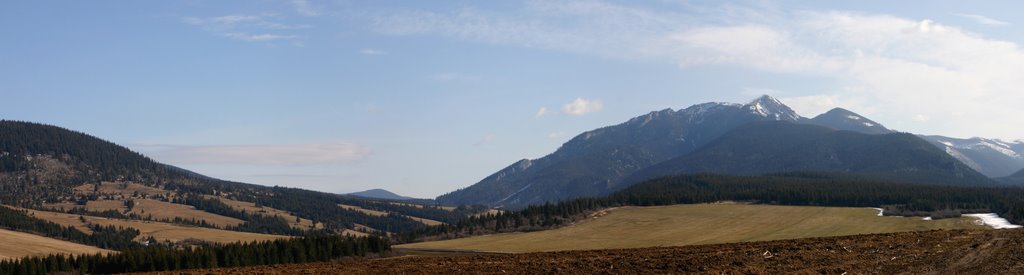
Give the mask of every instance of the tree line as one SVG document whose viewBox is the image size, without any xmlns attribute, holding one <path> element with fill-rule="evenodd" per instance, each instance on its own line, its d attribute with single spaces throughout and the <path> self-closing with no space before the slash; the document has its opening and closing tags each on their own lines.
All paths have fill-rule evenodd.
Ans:
<svg viewBox="0 0 1024 275">
<path fill-rule="evenodd" d="M 37 274 L 70 273 L 99 274 L 179 270 L 188 269 L 234 267 L 326 261 L 347 257 L 362 257 L 390 252 L 390 244 L 388 239 L 379 237 L 345 237 L 333 235 L 313 235 L 305 237 L 246 243 L 216 244 L 194 247 L 176 248 L 158 245 L 127 250 L 114 254 L 101 254 L 77 256 L 53 255 L 42 257 L 28 257 L 13 261 L 7 260 L 0 261 L 0 274 Z"/>
<path fill-rule="evenodd" d="M 30 216 L 27 211 L 14 209 L 0 206 L 0 228 L 29 233 L 77 243 L 95 246 L 107 249 L 120 250 L 140 247 L 139 243 L 133 241 L 140 233 L 138 229 L 109 226 L 91 225 L 92 234 L 86 233 L 72 226 L 65 226 Z"/>
</svg>

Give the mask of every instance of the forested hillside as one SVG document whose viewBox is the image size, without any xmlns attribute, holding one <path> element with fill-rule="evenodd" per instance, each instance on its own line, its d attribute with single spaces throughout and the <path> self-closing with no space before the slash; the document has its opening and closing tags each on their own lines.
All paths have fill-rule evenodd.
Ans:
<svg viewBox="0 0 1024 275">
<path fill-rule="evenodd" d="M 149 200 L 186 205 L 198 210 L 244 221 L 241 225 L 222 228 L 233 230 L 270 234 L 301 235 L 308 231 L 340 232 L 344 230 L 357 230 L 373 229 L 369 233 L 397 232 L 425 228 L 425 224 L 409 217 L 418 217 L 450 223 L 475 213 L 480 209 L 458 208 L 441 208 L 429 206 L 393 204 L 388 201 L 346 196 L 285 187 L 269 187 L 214 179 L 183 169 L 162 164 L 131 150 L 89 135 L 54 126 L 16 121 L 0 121 L 0 203 L 20 207 L 51 210 L 43 205 L 66 205 L 72 208 L 63 210 L 75 214 L 130 219 L 146 219 L 151 215 L 129 215 L 127 211 L 140 201 Z M 295 221 L 286 220 L 279 216 L 248 211 L 226 205 L 222 200 L 233 200 L 255 204 L 257 209 L 261 207 L 283 211 L 301 219 L 312 220 L 307 228 L 295 227 Z M 125 209 L 116 211 L 87 211 L 85 206 L 94 202 L 112 202 L 124 202 Z M 193 226 L 214 227 L 206 221 L 185 218 L 164 219 L 148 218 L 154 220 Z M 378 216 L 342 208 L 339 204 L 356 205 L 369 209 L 377 209 L 397 214 Z M 122 192 L 109 185 L 121 186 Z M 40 232 L 30 227 L 31 232 Z"/>
</svg>

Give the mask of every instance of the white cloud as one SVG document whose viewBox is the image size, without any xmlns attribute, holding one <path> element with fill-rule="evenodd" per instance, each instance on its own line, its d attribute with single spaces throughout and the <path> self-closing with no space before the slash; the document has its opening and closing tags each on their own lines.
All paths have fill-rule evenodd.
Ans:
<svg viewBox="0 0 1024 275">
<path fill-rule="evenodd" d="M 985 25 L 994 26 L 1002 26 L 1009 25 L 1009 23 L 1004 21 L 999 20 L 985 16 L 976 14 L 956 14 L 957 16 L 973 20 L 977 23 Z"/>
<path fill-rule="evenodd" d="M 473 146 L 477 146 L 478 147 L 490 143 L 494 140 L 496 136 L 493 134 L 489 134 L 485 136 L 480 140 L 474 143 L 473 142 Z"/>
<path fill-rule="evenodd" d="M 550 139 L 559 139 L 565 136 L 565 133 L 563 132 L 553 132 L 551 133 L 550 133 L 546 136 Z"/>
<path fill-rule="evenodd" d="M 547 114 L 547 108 L 545 107 L 541 107 L 535 112 L 534 117 L 535 118 L 539 118 Z"/>
<path fill-rule="evenodd" d="M 249 165 L 272 166 L 322 165 L 355 162 L 366 159 L 371 154 L 371 150 L 364 146 L 351 143 L 326 143 L 322 144 L 257 145 L 215 146 L 165 145 L 137 145 L 133 147 L 160 161 L 179 165 L 206 164 Z"/>
<path fill-rule="evenodd" d="M 368 49 L 364 49 L 360 50 L 360 53 L 364 55 L 372 55 L 370 56 L 377 55 L 383 55 L 388 53 L 382 50 L 370 48 L 366 48 Z"/>
<path fill-rule="evenodd" d="M 230 15 L 206 18 L 192 17 L 185 17 L 181 18 L 181 22 L 190 25 L 196 26 L 205 31 L 229 38 L 239 40 L 253 42 L 266 42 L 282 40 L 286 40 L 297 41 L 303 37 L 292 34 L 283 34 L 278 32 L 287 31 L 293 31 L 311 27 L 307 25 L 291 25 L 273 21 L 264 16 L 248 15 L 238 15 Z"/>
<path fill-rule="evenodd" d="M 318 8 L 314 7 L 306 0 L 292 0 L 291 3 L 295 9 L 297 13 L 304 16 L 313 17 L 320 16 L 322 13 Z"/>
<path fill-rule="evenodd" d="M 602 101 L 598 100 L 589 100 L 581 98 L 578 98 L 573 101 L 569 103 L 564 105 L 561 111 L 563 114 L 580 116 L 589 113 L 601 111 L 603 109 L 603 105 Z"/>
<path fill-rule="evenodd" d="M 376 30 L 389 35 L 438 35 L 479 42 L 556 50 L 614 58 L 674 63 L 686 68 L 705 66 L 735 66 L 767 72 L 811 77 L 828 85 L 818 92 L 788 95 L 801 111 L 819 112 L 832 103 L 857 112 L 871 114 L 873 119 L 890 127 L 919 133 L 964 136 L 985 136 L 1018 139 L 1024 135 L 1024 130 L 1006 125 L 1024 125 L 1024 110 L 1015 105 L 1024 101 L 1024 77 L 1024 51 L 1016 43 L 992 38 L 929 19 L 837 11 L 788 11 L 758 7 L 729 6 L 678 12 L 641 8 L 596 1 L 541 1 L 528 3 L 521 13 L 465 9 L 445 13 L 420 11 L 403 12 L 374 17 L 373 25 Z M 569 104 L 562 112 L 571 114 L 584 113 L 586 104 Z M 928 124 L 910 122 L 917 115 L 928 117 Z"/>
<path fill-rule="evenodd" d="M 279 40 L 297 39 L 297 36 L 291 36 L 271 34 L 253 34 L 238 32 L 234 32 L 230 33 L 224 33 L 223 35 L 230 38 L 247 41 L 255 42 L 259 42 Z"/>
</svg>

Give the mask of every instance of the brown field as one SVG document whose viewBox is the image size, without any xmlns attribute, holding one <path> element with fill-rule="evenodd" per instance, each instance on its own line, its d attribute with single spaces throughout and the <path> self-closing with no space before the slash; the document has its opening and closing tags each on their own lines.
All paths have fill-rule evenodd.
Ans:
<svg viewBox="0 0 1024 275">
<path fill-rule="evenodd" d="M 385 216 L 390 214 L 388 212 L 366 209 L 361 207 L 341 204 L 337 205 L 344 209 L 361 212 L 368 215 L 375 216 Z M 431 226 L 437 225 L 444 224 L 443 222 L 422 218 L 410 216 L 404 216 L 419 222 Z"/>
<path fill-rule="evenodd" d="M 369 236 L 370 234 L 354 230 L 350 229 L 345 229 L 340 233 L 343 235 L 348 235 L 352 236 L 359 237 Z"/>
<path fill-rule="evenodd" d="M 405 216 L 416 221 L 424 224 L 430 226 L 441 225 L 446 223 L 444 223 L 439 221 L 428 219 L 410 216 Z"/>
<path fill-rule="evenodd" d="M 157 222 L 131 220 L 113 219 L 100 217 L 84 216 L 86 222 L 82 222 L 79 215 L 33 210 L 28 210 L 33 216 L 59 224 L 73 226 L 87 232 L 91 232 L 87 227 L 87 223 L 105 226 L 111 225 L 134 228 L 141 231 L 139 240 L 152 236 L 159 241 L 166 240 L 176 242 L 191 239 L 213 242 L 226 243 L 241 241 L 257 241 L 288 238 L 284 236 L 231 231 L 207 228 L 186 226 Z"/>
<path fill-rule="evenodd" d="M 124 200 L 98 200 L 94 201 L 88 201 L 86 204 L 86 209 L 90 211 L 96 211 L 100 212 L 110 210 L 115 210 L 121 213 L 123 213 L 128 210 L 124 204 Z"/>
<path fill-rule="evenodd" d="M 69 254 L 74 255 L 104 253 L 116 253 L 113 251 L 99 248 L 26 233 L 12 231 L 0 229 L 0 260 L 9 259 L 16 259 L 28 256 L 41 256 L 55 254 Z"/>
<path fill-rule="evenodd" d="M 292 228 L 305 229 L 310 229 L 313 225 L 313 221 L 308 219 L 299 219 L 299 222 L 295 222 L 297 217 L 286 211 L 281 210 L 264 206 L 262 207 L 257 207 L 255 203 L 239 201 L 226 198 L 208 195 L 204 195 L 205 198 L 212 199 L 217 199 L 238 211 L 244 211 L 251 214 L 258 214 L 268 216 L 280 216 L 288 222 Z M 321 223 L 316 223 L 316 229 L 321 229 L 325 226 Z"/>
<path fill-rule="evenodd" d="M 975 224 L 973 218 L 946 219 L 933 221 L 925 221 L 918 218 L 890 217 L 879 217 L 876 210 L 867 208 L 786 206 L 729 204 L 694 204 L 651 207 L 627 207 L 614 210 L 600 217 L 558 229 L 523 233 L 506 233 L 450 240 L 399 245 L 400 248 L 507 252 L 527 252 L 675 246 L 773 240 L 880 233 L 932 230 L 937 229 L 982 229 L 986 227 Z"/>
<path fill-rule="evenodd" d="M 549 252 L 510 254 L 464 254 L 442 253 L 365 260 L 204 270 L 177 271 L 164 274 L 563 274 L 827 274 L 1016 274 L 1024 270 L 1024 229 L 1002 230 L 966 230 L 911 232 L 708 245 L 676 247 Z"/>
<path fill-rule="evenodd" d="M 148 199 L 135 199 L 136 204 L 130 213 L 136 214 L 144 217 L 149 216 L 157 220 L 165 219 L 172 220 L 176 217 L 188 220 L 193 219 L 197 221 L 204 220 L 208 223 L 221 228 L 228 226 L 237 226 L 245 222 L 242 220 L 230 217 L 223 216 L 203 211 L 197 210 L 191 206 L 180 204 L 171 203 Z"/>
<path fill-rule="evenodd" d="M 347 205 L 341 204 L 337 205 L 344 209 L 361 212 L 368 215 L 373 216 L 385 216 L 389 214 L 386 212 L 374 210 L 367 209 L 356 206 Z"/>
<path fill-rule="evenodd" d="M 74 189 L 76 193 L 87 194 L 92 194 L 94 193 L 112 195 L 120 195 L 125 198 L 131 197 L 136 193 L 148 195 L 158 195 L 173 196 L 173 192 L 168 191 L 135 183 L 113 182 L 102 182 L 98 192 L 95 192 L 95 184 L 84 184 L 75 188 Z"/>
</svg>

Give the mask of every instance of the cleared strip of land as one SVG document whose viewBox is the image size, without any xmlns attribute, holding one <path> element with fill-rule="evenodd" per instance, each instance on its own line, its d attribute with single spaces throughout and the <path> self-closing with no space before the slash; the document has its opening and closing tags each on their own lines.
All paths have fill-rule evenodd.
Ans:
<svg viewBox="0 0 1024 275">
<path fill-rule="evenodd" d="M 104 226 L 110 225 L 133 228 L 140 230 L 139 240 L 152 236 L 159 241 L 166 240 L 176 242 L 191 239 L 221 243 L 258 241 L 288 238 L 286 236 L 230 231 L 217 229 L 179 225 L 157 222 L 105 218 L 34 210 L 27 210 L 35 217 L 63 225 L 69 225 L 91 233 L 86 224 L 96 224 Z"/>
<path fill-rule="evenodd" d="M 919 218 L 889 217 L 879 217 L 876 210 L 867 208 L 822 207 L 726 204 L 725 204 L 697 204 L 650 207 L 629 207 L 617 209 L 601 217 L 558 229 L 525 233 L 507 233 L 451 240 L 400 245 L 400 248 L 505 252 L 526 252 L 650 247 L 726 243 L 896 232 L 931 230 L 936 229 L 982 229 L 986 228 L 975 223 L 973 218 L 963 218 L 926 221 Z"/>
<path fill-rule="evenodd" d="M 74 255 L 85 254 L 108 253 L 114 253 L 114 251 L 99 248 L 36 235 L 32 234 L 0 229 L 0 260 L 9 259 L 16 259 L 28 256 L 41 256 L 53 254 L 70 254 Z"/>
</svg>

